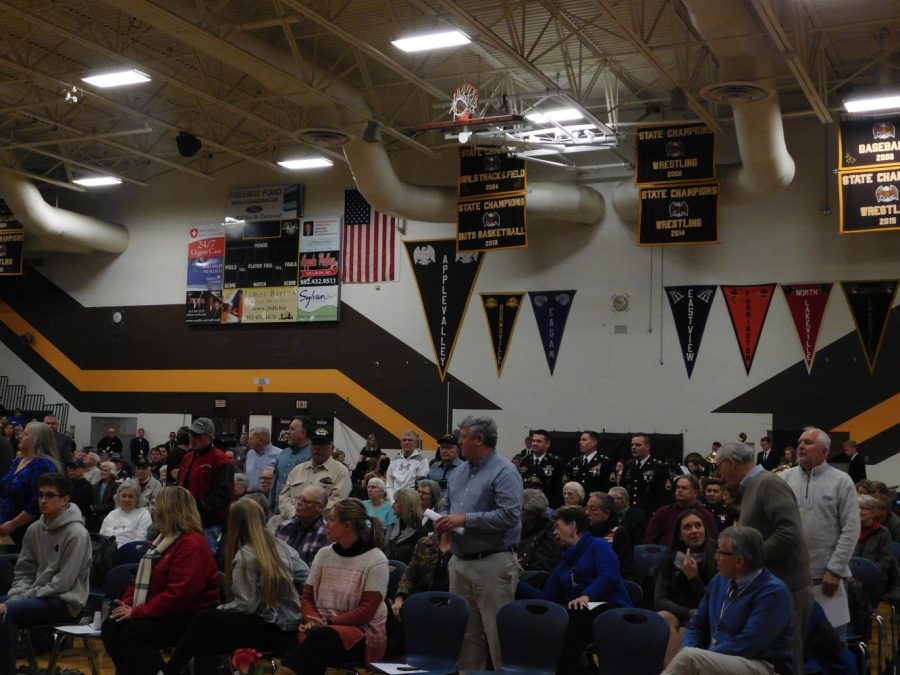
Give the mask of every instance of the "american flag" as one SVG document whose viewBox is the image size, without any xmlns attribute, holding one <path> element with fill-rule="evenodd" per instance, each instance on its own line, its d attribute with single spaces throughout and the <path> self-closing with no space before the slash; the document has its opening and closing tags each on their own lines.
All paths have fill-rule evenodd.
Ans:
<svg viewBox="0 0 900 675">
<path fill-rule="evenodd" d="M 396 217 L 374 210 L 357 189 L 345 190 L 345 202 L 342 257 L 342 282 L 347 283 L 373 283 L 396 280 Z"/>
</svg>

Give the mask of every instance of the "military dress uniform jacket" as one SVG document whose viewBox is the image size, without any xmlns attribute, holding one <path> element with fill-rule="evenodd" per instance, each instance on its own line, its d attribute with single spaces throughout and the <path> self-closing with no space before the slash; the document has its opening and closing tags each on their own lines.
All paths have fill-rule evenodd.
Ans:
<svg viewBox="0 0 900 675">
<path fill-rule="evenodd" d="M 519 466 L 519 471 L 523 480 L 524 489 L 539 489 L 545 494 L 551 507 L 555 509 L 563 504 L 562 489 L 565 467 L 563 460 L 557 456 L 548 452 L 539 460 L 533 455 L 529 455 L 522 460 Z"/>
<path fill-rule="evenodd" d="M 585 490 L 586 498 L 593 492 L 607 492 L 612 487 L 616 485 L 615 476 L 615 467 L 609 458 L 596 451 L 585 467 L 583 455 L 570 460 L 566 467 L 563 483 L 574 481 L 580 483 Z"/>
<path fill-rule="evenodd" d="M 672 484 L 668 468 L 661 462 L 650 456 L 642 467 L 636 459 L 629 460 L 625 465 L 623 472 L 623 486 L 628 490 L 632 507 L 636 506 L 650 516 L 659 508 L 673 501 Z"/>
</svg>

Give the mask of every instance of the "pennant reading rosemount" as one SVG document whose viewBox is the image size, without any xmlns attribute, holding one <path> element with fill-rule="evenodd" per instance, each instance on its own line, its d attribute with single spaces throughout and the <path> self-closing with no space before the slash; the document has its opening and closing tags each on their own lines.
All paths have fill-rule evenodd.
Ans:
<svg viewBox="0 0 900 675">
<path fill-rule="evenodd" d="M 888 280 L 884 281 L 870 281 L 842 282 L 842 287 L 852 315 L 868 366 L 870 374 L 874 373 L 880 351 L 882 345 L 898 284 L 898 280 Z"/>
<path fill-rule="evenodd" d="M 738 342 L 747 375 L 749 374 L 776 284 L 761 285 L 720 286 L 726 302 L 736 338 Z"/>
<path fill-rule="evenodd" d="M 481 298 L 487 322 L 498 378 L 501 375 L 518 318 L 525 292 L 518 293 L 481 293 Z"/>
<path fill-rule="evenodd" d="M 552 376 L 554 372 L 563 334 L 576 290 L 557 290 L 553 291 L 534 291 L 529 293 L 535 317 L 545 352 L 546 359 Z"/>
<path fill-rule="evenodd" d="M 664 287 L 668 297 L 688 376 L 690 379 L 699 351 L 700 345 L 708 318 L 716 293 L 716 285 L 704 286 L 678 286 Z"/>
</svg>

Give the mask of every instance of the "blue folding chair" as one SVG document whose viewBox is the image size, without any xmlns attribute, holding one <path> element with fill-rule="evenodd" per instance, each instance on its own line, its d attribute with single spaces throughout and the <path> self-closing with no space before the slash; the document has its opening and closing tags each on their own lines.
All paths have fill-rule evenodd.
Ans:
<svg viewBox="0 0 900 675">
<path fill-rule="evenodd" d="M 389 578 L 386 597 L 385 600 L 389 603 L 393 602 L 396 595 L 399 584 L 407 568 L 406 563 L 394 560 L 389 560 Z"/>
<path fill-rule="evenodd" d="M 669 624 L 658 614 L 650 610 L 638 609 L 614 609 L 605 612 L 597 617 L 593 625 L 594 644 L 593 649 L 598 659 L 599 675 L 658 675 L 662 670 L 670 632 Z"/>
<path fill-rule="evenodd" d="M 408 649 L 405 661 L 411 666 L 427 671 L 428 675 L 451 675 L 458 670 L 457 663 L 462 646 L 469 615 L 469 606 L 464 598 L 449 592 L 430 591 L 411 595 L 405 600 L 400 610 L 403 628 Z"/>
<path fill-rule="evenodd" d="M 502 656 L 502 665 L 497 672 L 507 675 L 554 675 L 559 662 L 566 635 L 569 619 L 568 613 L 562 605 L 544 600 L 518 600 L 501 607 L 497 615 L 497 624 Z"/>
<path fill-rule="evenodd" d="M 878 566 L 870 560 L 861 557 L 855 556 L 850 559 L 850 567 L 853 578 L 861 584 L 865 594 L 867 605 L 866 609 L 871 623 L 877 626 L 878 634 L 878 641 L 876 653 L 876 662 L 880 671 L 883 663 L 886 635 L 884 620 L 878 613 L 877 608 L 884 592 L 884 584 Z M 871 629 L 868 634 L 860 637 L 868 644 L 871 633 Z"/>
<path fill-rule="evenodd" d="M 150 546 L 150 542 L 142 541 L 130 542 L 117 549 L 114 559 L 114 565 L 122 565 L 132 563 L 138 563 Z"/>
<path fill-rule="evenodd" d="M 630 580 L 623 580 L 624 585 L 633 606 L 638 607 L 643 599 L 643 590 L 639 584 Z"/>
<path fill-rule="evenodd" d="M 632 567 L 632 578 L 640 584 L 647 577 L 652 575 L 657 565 L 661 562 L 667 551 L 667 547 L 655 544 L 642 544 L 634 547 L 634 553 Z"/>
</svg>

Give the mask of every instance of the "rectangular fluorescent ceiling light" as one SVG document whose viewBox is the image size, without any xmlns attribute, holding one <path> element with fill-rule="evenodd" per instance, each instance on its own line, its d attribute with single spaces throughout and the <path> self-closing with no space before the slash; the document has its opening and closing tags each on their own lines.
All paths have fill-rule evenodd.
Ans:
<svg viewBox="0 0 900 675">
<path fill-rule="evenodd" d="M 92 176 L 88 177 L 83 177 L 72 180 L 76 184 L 88 187 L 95 187 L 115 185 L 121 184 L 122 180 L 118 178 L 110 176 Z"/>
<path fill-rule="evenodd" d="M 405 52 L 418 52 L 457 46 L 470 43 L 470 38 L 458 30 L 418 35 L 392 40 L 392 44 L 399 49 Z"/>
<path fill-rule="evenodd" d="M 87 76 L 82 78 L 83 81 L 100 88 L 108 88 L 148 82 L 151 78 L 145 73 L 132 69 L 118 71 L 110 71 Z"/>
<path fill-rule="evenodd" d="M 292 170 L 300 170 L 320 168 L 325 168 L 333 166 L 332 160 L 324 157 L 308 157 L 304 158 L 282 160 L 277 162 L 280 167 Z"/>
<path fill-rule="evenodd" d="M 880 95 L 868 95 L 845 100 L 844 104 L 846 111 L 852 113 L 884 110 L 900 108 L 900 94 L 896 93 L 891 93 Z"/>
<path fill-rule="evenodd" d="M 538 112 L 529 113 L 525 115 L 527 120 L 537 123 L 560 122 L 579 120 L 584 118 L 583 114 L 574 108 L 560 108 L 553 110 L 549 110 L 542 113 Z"/>
</svg>

